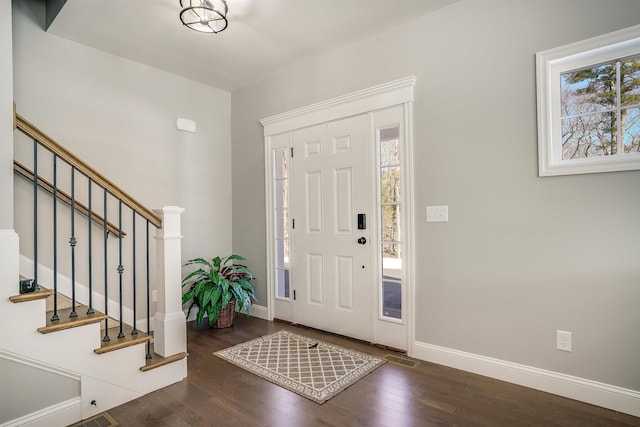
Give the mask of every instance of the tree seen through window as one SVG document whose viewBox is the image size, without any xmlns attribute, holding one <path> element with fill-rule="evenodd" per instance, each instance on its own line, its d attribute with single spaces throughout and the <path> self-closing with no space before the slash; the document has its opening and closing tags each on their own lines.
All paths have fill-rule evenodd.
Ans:
<svg viewBox="0 0 640 427">
<path fill-rule="evenodd" d="M 562 154 L 563 160 L 615 155 L 640 152 L 640 55 L 561 74 Z"/>
</svg>

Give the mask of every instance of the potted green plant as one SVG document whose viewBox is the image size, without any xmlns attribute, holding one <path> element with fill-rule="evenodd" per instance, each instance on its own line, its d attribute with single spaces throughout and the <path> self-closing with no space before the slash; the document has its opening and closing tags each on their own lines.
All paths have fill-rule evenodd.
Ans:
<svg viewBox="0 0 640 427">
<path fill-rule="evenodd" d="M 236 302 L 240 312 L 244 310 L 248 316 L 252 300 L 256 301 L 255 290 L 251 282 L 254 278 L 247 266 L 234 262 L 246 260 L 238 255 L 231 255 L 225 258 L 215 257 L 210 261 L 203 258 L 196 258 L 188 261 L 184 266 L 197 265 L 198 269 L 188 274 L 182 281 L 182 287 L 189 286 L 189 290 L 182 297 L 183 304 L 190 302 L 187 318 L 194 307 L 198 307 L 196 322 L 199 328 L 205 313 L 208 317 L 210 326 L 219 328 L 232 327 Z"/>
</svg>

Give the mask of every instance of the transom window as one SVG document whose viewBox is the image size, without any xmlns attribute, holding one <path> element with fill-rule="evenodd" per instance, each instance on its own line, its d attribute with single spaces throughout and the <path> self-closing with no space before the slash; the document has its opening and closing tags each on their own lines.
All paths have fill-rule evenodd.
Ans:
<svg viewBox="0 0 640 427">
<path fill-rule="evenodd" d="M 537 54 L 538 82 L 539 159 L 540 176 L 629 170 L 640 169 L 640 25 L 625 30 Z"/>
</svg>

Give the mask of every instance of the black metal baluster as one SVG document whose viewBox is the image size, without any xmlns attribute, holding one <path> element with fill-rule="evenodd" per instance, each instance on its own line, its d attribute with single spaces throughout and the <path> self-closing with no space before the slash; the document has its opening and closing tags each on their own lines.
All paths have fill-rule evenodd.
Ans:
<svg viewBox="0 0 640 427">
<path fill-rule="evenodd" d="M 119 200 L 119 223 L 118 227 L 119 251 L 119 264 L 117 269 L 119 276 L 119 327 L 120 327 L 119 331 L 118 338 L 124 338 L 125 336 L 123 332 L 123 276 L 124 268 L 122 262 L 122 200 Z"/>
<path fill-rule="evenodd" d="M 105 335 L 103 338 L 103 342 L 107 342 L 111 340 L 108 334 L 108 268 L 108 252 L 107 241 L 108 237 L 107 216 L 107 191 L 108 190 L 104 189 L 103 216 L 104 220 L 103 226 L 104 244 L 104 293 L 105 315 L 107 316 L 105 319 Z"/>
<path fill-rule="evenodd" d="M 38 142 L 34 138 L 34 146 L 33 151 L 34 161 L 33 182 L 34 202 L 33 206 L 34 234 L 34 244 L 33 242 L 34 250 L 33 254 L 34 272 L 34 286 L 38 286 L 38 221 L 37 217 L 38 213 L 38 157 L 37 153 L 38 147 Z"/>
<path fill-rule="evenodd" d="M 92 179 L 88 177 L 88 260 L 89 264 L 88 266 L 89 288 L 89 305 L 87 310 L 87 314 L 94 314 L 92 293 L 93 295 L 93 285 L 92 262 Z"/>
<path fill-rule="evenodd" d="M 57 197 L 57 157 L 55 153 L 53 156 L 53 288 L 54 292 L 53 297 L 53 313 L 51 317 L 51 321 L 58 321 L 59 317 L 57 311 L 57 281 L 58 277 L 57 270 Z"/>
<path fill-rule="evenodd" d="M 69 243 L 71 248 L 72 288 L 72 310 L 69 316 L 70 318 L 74 318 L 78 316 L 76 309 L 76 296 L 75 263 L 75 248 L 77 244 L 77 240 L 75 236 L 75 166 L 72 166 L 71 173 L 71 237 Z"/>
<path fill-rule="evenodd" d="M 147 218 L 146 223 L 146 294 L 147 316 L 147 334 L 151 335 L 150 326 L 150 279 L 149 274 L 150 270 L 149 263 L 149 221 Z M 152 357 L 150 347 L 151 344 L 149 339 L 147 342 L 147 348 L 146 359 L 151 359 Z"/>
<path fill-rule="evenodd" d="M 133 328 L 130 335 L 137 335 L 138 331 L 136 327 L 137 321 L 136 308 L 137 304 L 136 291 L 136 214 L 135 210 L 132 210 L 132 235 L 133 257 L 132 264 L 133 272 L 132 270 L 133 288 Z"/>
</svg>

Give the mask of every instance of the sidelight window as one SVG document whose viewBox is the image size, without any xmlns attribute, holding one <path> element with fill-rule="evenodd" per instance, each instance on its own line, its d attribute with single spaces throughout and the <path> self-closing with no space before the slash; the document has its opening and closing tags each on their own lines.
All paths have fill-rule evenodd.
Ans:
<svg viewBox="0 0 640 427">
<path fill-rule="evenodd" d="M 289 188 L 288 155 L 289 149 L 286 147 L 282 147 L 273 151 L 274 173 L 273 181 L 274 195 L 274 229 L 276 288 L 276 298 L 284 298 L 288 299 L 290 295 L 289 272 L 289 207 L 288 203 L 289 193 Z"/>
<path fill-rule="evenodd" d="M 402 262 L 401 245 L 402 239 L 401 230 L 401 176 L 399 126 L 378 130 L 379 174 L 379 200 L 381 259 L 382 270 L 381 291 L 381 303 L 382 316 L 397 319 L 402 319 Z"/>
</svg>

